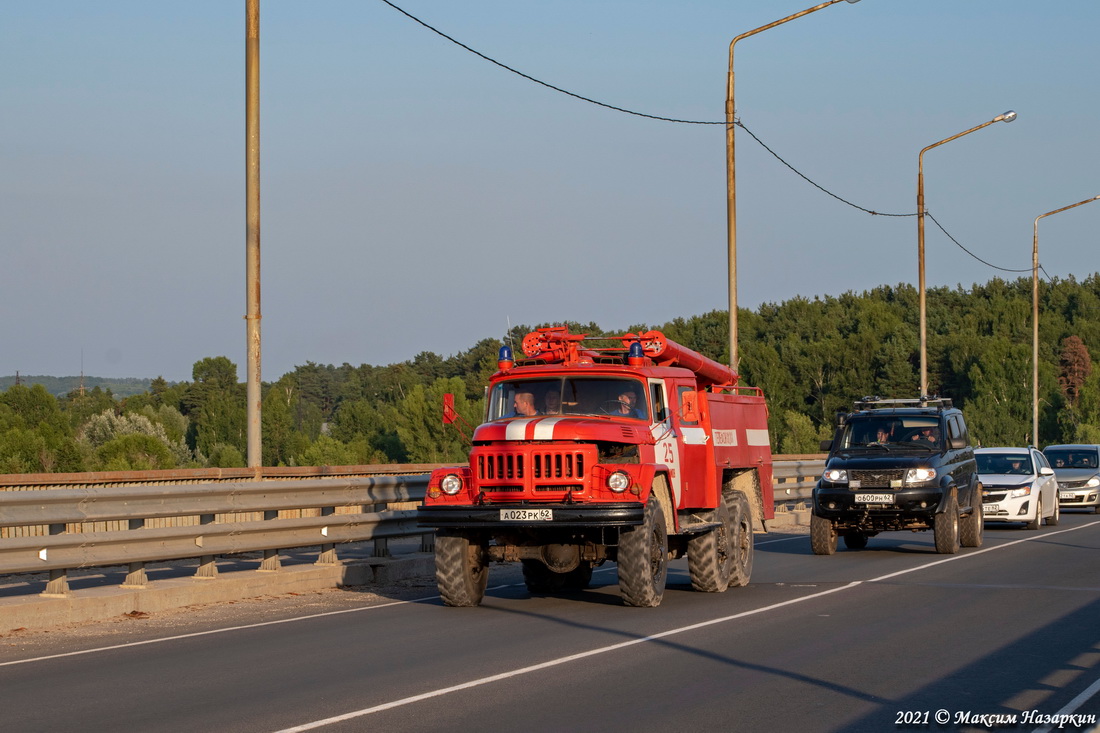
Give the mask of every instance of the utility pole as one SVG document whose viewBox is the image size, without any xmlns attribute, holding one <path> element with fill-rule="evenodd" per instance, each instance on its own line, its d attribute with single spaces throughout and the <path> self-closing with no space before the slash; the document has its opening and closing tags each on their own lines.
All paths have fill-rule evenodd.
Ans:
<svg viewBox="0 0 1100 733">
<path fill-rule="evenodd" d="M 247 309 L 246 320 L 247 358 L 247 465 L 259 473 L 262 465 L 261 418 L 260 250 L 259 97 L 259 0 L 246 0 L 246 291 Z"/>
</svg>

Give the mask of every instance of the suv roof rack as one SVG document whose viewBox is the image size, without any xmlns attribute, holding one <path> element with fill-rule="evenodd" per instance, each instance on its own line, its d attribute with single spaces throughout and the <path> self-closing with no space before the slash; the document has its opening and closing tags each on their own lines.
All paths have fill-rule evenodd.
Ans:
<svg viewBox="0 0 1100 733">
<path fill-rule="evenodd" d="M 952 398 L 947 398 L 923 396 L 915 399 L 888 399 L 875 396 L 867 396 L 854 403 L 854 410 L 914 407 L 935 407 L 939 409 L 952 408 Z"/>
</svg>

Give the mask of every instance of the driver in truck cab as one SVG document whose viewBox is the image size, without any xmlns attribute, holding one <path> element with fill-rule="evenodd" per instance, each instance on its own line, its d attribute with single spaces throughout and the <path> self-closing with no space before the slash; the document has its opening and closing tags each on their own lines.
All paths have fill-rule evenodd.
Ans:
<svg viewBox="0 0 1100 733">
<path fill-rule="evenodd" d="M 516 393 L 513 399 L 513 410 L 503 416 L 506 418 L 517 417 L 532 417 L 540 414 L 535 405 L 535 399 L 533 393 L 520 391 Z"/>
</svg>

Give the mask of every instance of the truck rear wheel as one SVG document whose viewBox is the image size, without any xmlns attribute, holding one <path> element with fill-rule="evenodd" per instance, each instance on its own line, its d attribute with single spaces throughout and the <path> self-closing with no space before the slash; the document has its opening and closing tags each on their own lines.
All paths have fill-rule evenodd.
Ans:
<svg viewBox="0 0 1100 733">
<path fill-rule="evenodd" d="M 687 551 L 689 575 L 693 589 L 702 592 L 724 592 L 728 588 L 734 564 L 734 550 L 732 542 L 732 528 L 729 509 L 725 501 L 721 500 L 718 507 L 708 513 L 707 520 L 719 522 L 721 526 L 703 534 L 689 538 Z"/>
<path fill-rule="evenodd" d="M 838 534 L 833 522 L 811 513 L 810 530 L 811 547 L 814 555 L 831 555 L 835 553 L 837 546 Z"/>
<path fill-rule="evenodd" d="M 643 524 L 620 532 L 617 556 L 620 593 L 625 605 L 641 607 L 656 607 L 661 603 L 666 583 L 668 557 L 668 542 L 663 509 L 655 494 L 651 492 L 645 507 Z"/>
<path fill-rule="evenodd" d="M 435 541 L 435 555 L 437 587 L 444 603 L 449 606 L 458 607 L 476 606 L 480 604 L 487 586 L 488 572 L 488 563 L 487 554 L 484 547 L 471 541 L 468 536 L 457 534 L 437 534 Z"/>
<path fill-rule="evenodd" d="M 752 524 L 752 513 L 748 497 L 742 491 L 737 491 L 726 497 L 731 517 L 731 543 L 733 550 L 733 566 L 729 582 L 730 586 L 739 587 L 747 585 L 750 579 L 754 558 L 754 544 Z"/>
</svg>

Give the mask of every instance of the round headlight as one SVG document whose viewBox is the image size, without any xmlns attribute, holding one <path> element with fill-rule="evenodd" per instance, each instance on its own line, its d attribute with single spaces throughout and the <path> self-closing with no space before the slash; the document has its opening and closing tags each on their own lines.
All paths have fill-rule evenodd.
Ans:
<svg viewBox="0 0 1100 733">
<path fill-rule="evenodd" d="M 442 480 L 440 485 L 444 493 L 451 495 L 457 494 L 462 488 L 462 480 L 457 474 L 447 474 Z"/>
<path fill-rule="evenodd" d="M 843 483 L 848 482 L 847 471 L 843 469 L 828 469 L 823 472 L 823 478 L 827 481 L 837 483 Z"/>
<path fill-rule="evenodd" d="M 629 487 L 631 482 L 629 475 L 621 471 L 616 471 L 609 476 L 607 482 L 608 488 L 615 492 L 623 492 Z"/>
<path fill-rule="evenodd" d="M 915 483 L 931 481 L 936 477 L 936 470 L 933 468 L 912 468 L 907 471 L 906 479 L 906 483 Z"/>
</svg>

